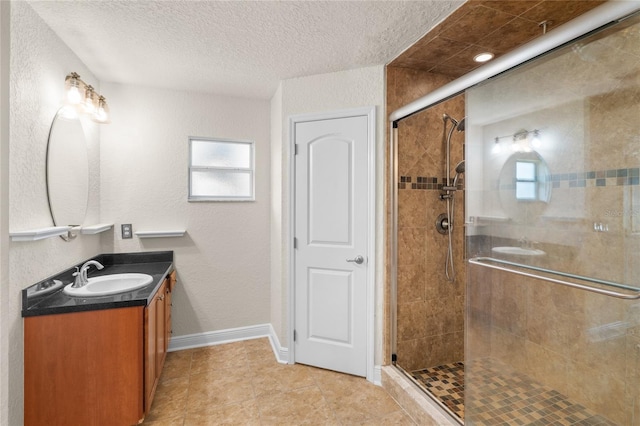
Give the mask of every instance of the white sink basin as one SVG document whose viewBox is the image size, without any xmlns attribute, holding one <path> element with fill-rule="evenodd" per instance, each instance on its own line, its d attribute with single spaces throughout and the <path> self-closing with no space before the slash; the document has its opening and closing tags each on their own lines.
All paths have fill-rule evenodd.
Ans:
<svg viewBox="0 0 640 426">
<path fill-rule="evenodd" d="M 540 256 L 546 254 L 544 251 L 536 249 L 524 248 L 520 247 L 508 246 L 502 247 L 493 247 L 491 251 L 502 254 L 514 255 L 525 256 Z"/>
<path fill-rule="evenodd" d="M 150 275 L 138 273 L 124 273 L 120 274 L 116 274 L 93 277 L 88 279 L 88 284 L 79 288 L 73 288 L 71 283 L 64 288 L 64 293 L 70 296 L 77 297 L 96 297 L 116 294 L 135 290 L 143 287 L 151 283 L 153 279 Z"/>
</svg>

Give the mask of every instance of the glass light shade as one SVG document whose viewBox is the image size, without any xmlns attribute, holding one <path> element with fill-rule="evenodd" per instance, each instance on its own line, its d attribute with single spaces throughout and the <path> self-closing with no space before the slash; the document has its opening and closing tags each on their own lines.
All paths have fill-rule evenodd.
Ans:
<svg viewBox="0 0 640 426">
<path fill-rule="evenodd" d="M 96 109 L 93 115 L 93 120 L 99 123 L 105 124 L 110 122 L 109 109 L 105 99 L 103 96 L 100 96 L 98 100 L 98 104 Z"/>
<path fill-rule="evenodd" d="M 89 114 L 93 114 L 96 110 L 97 104 L 97 97 L 95 92 L 92 86 L 88 85 L 85 91 L 85 98 L 83 104 L 84 111 Z"/>
<path fill-rule="evenodd" d="M 538 130 L 534 131 L 533 137 L 531 141 L 531 146 L 536 149 L 540 148 L 542 144 L 539 136 L 539 132 L 537 131 Z"/>
<path fill-rule="evenodd" d="M 80 78 L 79 80 L 79 75 L 75 73 L 72 73 L 66 77 L 65 82 L 65 91 L 66 103 L 70 104 L 75 105 L 81 104 L 84 100 L 84 92 Z"/>
</svg>

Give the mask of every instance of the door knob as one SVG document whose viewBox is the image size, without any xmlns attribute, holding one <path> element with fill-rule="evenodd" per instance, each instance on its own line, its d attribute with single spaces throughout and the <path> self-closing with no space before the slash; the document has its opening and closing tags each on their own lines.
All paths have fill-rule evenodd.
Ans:
<svg viewBox="0 0 640 426">
<path fill-rule="evenodd" d="M 360 255 L 358 255 L 353 259 L 346 259 L 347 262 L 353 262 L 357 264 L 362 264 L 364 261 L 364 257 Z"/>
</svg>

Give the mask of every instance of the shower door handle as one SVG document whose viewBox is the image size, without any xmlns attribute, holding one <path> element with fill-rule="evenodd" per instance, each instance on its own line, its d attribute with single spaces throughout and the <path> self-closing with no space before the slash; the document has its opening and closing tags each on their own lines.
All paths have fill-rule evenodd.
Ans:
<svg viewBox="0 0 640 426">
<path fill-rule="evenodd" d="M 355 258 L 351 259 L 346 259 L 347 262 L 352 262 L 358 264 L 358 265 L 363 263 L 364 261 L 364 257 L 360 255 L 357 255 Z"/>
</svg>

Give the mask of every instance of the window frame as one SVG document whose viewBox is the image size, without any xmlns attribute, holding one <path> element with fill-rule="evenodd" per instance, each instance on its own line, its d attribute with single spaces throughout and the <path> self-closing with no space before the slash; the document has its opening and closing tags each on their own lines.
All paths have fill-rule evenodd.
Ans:
<svg viewBox="0 0 640 426">
<path fill-rule="evenodd" d="M 195 137 L 189 136 L 189 143 L 188 185 L 188 202 L 251 202 L 255 201 L 255 142 L 248 140 L 233 139 L 209 137 Z M 209 171 L 221 171 L 242 172 L 250 174 L 250 195 L 246 196 L 240 196 L 192 195 L 192 175 L 194 171 Z M 248 145 L 250 149 L 250 164 L 249 168 L 239 167 L 196 166 L 193 166 L 193 142 L 207 142 L 229 144 L 233 144 Z"/>
</svg>

